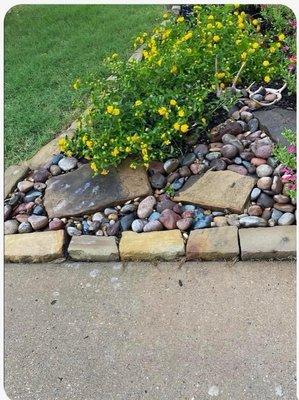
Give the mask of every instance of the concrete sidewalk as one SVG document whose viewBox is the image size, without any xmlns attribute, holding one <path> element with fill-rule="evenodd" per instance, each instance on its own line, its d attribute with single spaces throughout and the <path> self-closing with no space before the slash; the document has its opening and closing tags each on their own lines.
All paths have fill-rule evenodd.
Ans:
<svg viewBox="0 0 299 400">
<path fill-rule="evenodd" d="M 295 299 L 295 262 L 242 262 L 234 264 L 224 263 L 187 263 L 180 267 L 178 263 L 141 264 L 131 263 L 124 267 L 119 263 L 102 264 L 74 263 L 31 265 L 6 265 L 5 276 L 5 388 L 10 399 L 33 400 L 192 400 L 207 400 L 211 398 L 230 400 L 266 400 L 281 399 L 292 400 L 296 398 L 295 329 L 296 306 Z"/>
</svg>

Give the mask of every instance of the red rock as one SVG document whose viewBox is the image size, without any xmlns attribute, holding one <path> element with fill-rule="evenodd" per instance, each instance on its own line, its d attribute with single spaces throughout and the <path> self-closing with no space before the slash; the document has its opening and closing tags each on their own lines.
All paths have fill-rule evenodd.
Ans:
<svg viewBox="0 0 299 400">
<path fill-rule="evenodd" d="M 236 136 L 241 133 L 242 133 L 242 128 L 240 124 L 238 122 L 230 120 L 227 120 L 227 121 L 215 127 L 211 130 L 211 142 L 216 142 L 220 141 L 223 136 L 228 133 L 232 135 Z"/>
<path fill-rule="evenodd" d="M 258 166 L 264 164 L 268 163 L 267 162 L 266 160 L 261 158 L 253 157 L 251 160 L 251 164 L 255 165 L 253 166 Z"/>
<path fill-rule="evenodd" d="M 54 218 L 49 224 L 49 230 L 57 230 L 64 229 L 65 225 L 62 220 L 58 218 Z"/>
<path fill-rule="evenodd" d="M 164 165 L 162 162 L 158 161 L 151 161 L 148 168 L 148 171 L 150 174 L 151 175 L 155 173 L 165 174 Z"/>
<path fill-rule="evenodd" d="M 253 205 L 248 208 L 248 214 L 251 216 L 261 216 L 263 214 L 263 210 L 260 206 L 256 205 Z"/>
<path fill-rule="evenodd" d="M 244 167 L 240 165 L 232 164 L 227 167 L 228 170 L 238 173 L 242 175 L 247 175 L 248 173 L 247 169 Z"/>
<path fill-rule="evenodd" d="M 180 230 L 185 231 L 191 228 L 191 226 L 193 222 L 193 218 L 184 218 L 182 219 L 177 221 L 176 226 L 177 224 L 177 226 Z"/>
<path fill-rule="evenodd" d="M 15 218 L 18 222 L 23 223 L 21 222 L 26 222 L 28 221 L 28 217 L 30 217 L 26 214 L 19 214 L 15 216 Z"/>
<path fill-rule="evenodd" d="M 159 220 L 165 228 L 169 230 L 172 229 L 176 229 L 176 223 L 181 219 L 180 215 L 169 209 L 167 209 L 162 212 L 160 217 Z"/>
</svg>

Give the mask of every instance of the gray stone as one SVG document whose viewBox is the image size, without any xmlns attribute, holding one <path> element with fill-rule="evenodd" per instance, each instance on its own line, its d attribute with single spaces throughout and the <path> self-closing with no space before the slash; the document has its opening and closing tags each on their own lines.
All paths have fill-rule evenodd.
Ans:
<svg viewBox="0 0 299 400">
<path fill-rule="evenodd" d="M 8 204 L 4 206 L 4 221 L 8 220 L 11 214 L 12 210 L 12 206 Z"/>
<path fill-rule="evenodd" d="M 133 232 L 138 233 L 142 232 L 144 227 L 147 223 L 149 221 L 142 219 L 137 219 L 135 220 L 134 220 L 131 226 L 133 231 Z"/>
<path fill-rule="evenodd" d="M 39 191 L 33 189 L 28 192 L 27 193 L 23 200 L 24 200 L 24 203 L 28 203 L 32 202 L 37 198 L 43 195 L 43 193 Z"/>
<path fill-rule="evenodd" d="M 259 259 L 267 259 L 272 258 L 279 259 L 283 259 L 296 256 L 296 226 L 276 226 L 278 227 L 266 228 L 244 229 L 239 230 L 239 234 L 242 260 Z"/>
<path fill-rule="evenodd" d="M 280 177 L 278 176 L 274 176 L 273 178 L 273 182 L 271 187 L 271 191 L 273 191 L 273 192 L 278 194 L 279 192 L 280 194 L 283 188 L 283 185 Z"/>
<path fill-rule="evenodd" d="M 168 174 L 174 171 L 178 168 L 179 164 L 179 160 L 177 159 L 168 159 L 164 164 L 164 169 L 166 172 Z"/>
<path fill-rule="evenodd" d="M 251 201 L 252 201 L 256 200 L 259 196 L 261 192 L 262 191 L 258 188 L 254 188 L 251 193 L 250 197 Z"/>
<path fill-rule="evenodd" d="M 222 156 L 230 159 L 235 157 L 238 153 L 238 148 L 231 144 L 225 144 L 221 149 Z"/>
<path fill-rule="evenodd" d="M 129 214 L 135 211 L 136 211 L 137 207 L 137 205 L 133 203 L 132 203 L 124 205 L 120 210 L 120 213 L 123 214 Z"/>
<path fill-rule="evenodd" d="M 160 173 L 158 172 L 156 173 L 150 177 L 150 181 L 153 188 L 157 189 L 161 189 L 164 188 L 167 182 L 167 178 L 163 175 Z"/>
<path fill-rule="evenodd" d="M 211 152 L 208 152 L 210 153 L 206 154 L 205 158 L 209 161 L 211 161 L 217 159 L 221 157 L 221 153 L 220 152 L 216 152 L 215 151 Z"/>
<path fill-rule="evenodd" d="M 264 208 L 272 207 L 274 205 L 274 201 L 273 198 L 265 193 L 261 193 L 257 200 L 257 204 L 263 207 Z"/>
<path fill-rule="evenodd" d="M 255 118 L 254 118 L 252 119 L 248 122 L 248 124 L 249 128 L 252 133 L 258 130 L 259 125 L 259 121 Z"/>
<path fill-rule="evenodd" d="M 198 157 L 203 157 L 209 152 L 208 147 L 206 144 L 200 144 L 195 147 L 194 152 L 197 156 Z"/>
<path fill-rule="evenodd" d="M 46 169 L 40 168 L 42 169 L 35 170 L 33 173 L 32 177 L 34 181 L 34 182 L 38 182 L 45 183 L 49 176 L 49 171 Z"/>
<path fill-rule="evenodd" d="M 255 216 L 247 216 L 249 217 L 244 217 L 240 218 L 240 225 L 243 227 L 262 227 L 267 226 L 267 221 L 266 221 L 262 218 Z"/>
<path fill-rule="evenodd" d="M 159 231 L 163 230 L 163 226 L 161 222 L 157 220 L 152 220 L 154 221 L 150 221 L 144 225 L 143 230 L 144 232 L 148 232 Z"/>
<path fill-rule="evenodd" d="M 259 120 L 261 128 L 267 132 L 274 142 L 283 144 L 284 145 L 288 145 L 287 140 L 283 137 L 281 133 L 286 129 L 290 129 L 294 132 L 296 132 L 296 111 L 293 110 L 283 109 L 279 107 L 276 107 L 272 109 L 264 109 L 253 112 Z"/>
<path fill-rule="evenodd" d="M 77 228 L 72 226 L 68 226 L 67 229 L 67 231 L 68 235 L 73 236 L 78 236 L 82 235 L 82 231 L 78 229 Z"/>
<path fill-rule="evenodd" d="M 292 225 L 295 221 L 295 217 L 293 213 L 287 212 L 288 213 L 284 213 L 278 220 L 278 225 L 284 226 L 288 225 Z"/>
<path fill-rule="evenodd" d="M 101 175 L 93 176 L 93 172 L 88 165 L 84 165 L 75 171 L 49 179 L 44 198 L 44 205 L 50 218 L 59 217 L 78 216 L 90 213 L 103 208 L 116 204 L 122 203 L 137 197 L 146 196 L 152 192 L 148 180 L 146 172 L 142 167 L 132 170 L 129 166 L 129 162 L 126 162 L 117 169 L 111 169 L 110 173 L 105 176 Z"/>
<path fill-rule="evenodd" d="M 184 178 L 180 178 L 178 179 L 176 179 L 173 183 L 172 181 L 171 186 L 174 190 L 178 190 L 181 189 L 185 182 L 185 179 Z"/>
<path fill-rule="evenodd" d="M 76 158 L 72 157 L 64 157 L 58 162 L 58 166 L 64 171 L 66 172 L 71 170 L 75 168 L 76 167 L 78 162 Z"/>
<path fill-rule="evenodd" d="M 278 222 L 279 218 L 283 215 L 283 212 L 280 211 L 275 209 L 275 207 L 272 211 L 271 218 L 273 220 L 276 222 Z"/>
<path fill-rule="evenodd" d="M 28 221 L 31 225 L 34 230 L 40 230 L 44 228 L 48 225 L 48 218 L 45 216 L 35 215 L 31 215 L 28 219 Z"/>
<path fill-rule="evenodd" d="M 6 220 L 4 223 L 4 235 L 8 235 L 17 233 L 18 232 L 18 228 L 19 224 L 18 221 L 14 220 Z"/>
<path fill-rule="evenodd" d="M 60 175 L 62 171 L 60 167 L 57 165 L 51 165 L 50 168 L 50 173 L 54 176 Z"/>
<path fill-rule="evenodd" d="M 225 134 L 222 138 L 222 140 L 225 145 L 228 144 L 235 146 L 239 151 L 240 152 L 242 152 L 244 149 L 244 147 L 241 141 L 234 136 L 230 134 Z"/>
<path fill-rule="evenodd" d="M 32 228 L 31 224 L 28 222 L 24 222 L 20 223 L 20 224 L 18 228 L 18 232 L 21 234 L 24 233 L 28 233 L 32 232 L 33 229 Z"/>
<path fill-rule="evenodd" d="M 130 230 L 133 222 L 136 217 L 134 213 L 130 213 L 132 214 L 127 214 L 122 217 L 120 221 L 121 227 L 123 231 L 125 231 Z"/>
<path fill-rule="evenodd" d="M 137 210 L 137 214 L 140 219 L 143 219 L 148 217 L 152 212 L 156 203 L 156 198 L 153 196 L 149 196 L 140 202 L 140 203 Z"/>
<path fill-rule="evenodd" d="M 189 153 L 187 154 L 182 158 L 181 163 L 182 166 L 188 166 L 192 164 L 195 160 L 196 159 L 196 155 L 193 153 Z"/>
<path fill-rule="evenodd" d="M 271 176 L 273 172 L 273 168 L 267 164 L 263 164 L 261 165 L 260 165 L 256 168 L 256 172 L 257 176 L 261 178 L 263 177 L 267 177 Z"/>
<path fill-rule="evenodd" d="M 227 165 L 224 159 L 220 158 L 221 159 L 215 159 L 211 161 L 210 165 L 211 169 L 218 171 L 221 171 L 226 169 L 227 167 Z"/>
</svg>

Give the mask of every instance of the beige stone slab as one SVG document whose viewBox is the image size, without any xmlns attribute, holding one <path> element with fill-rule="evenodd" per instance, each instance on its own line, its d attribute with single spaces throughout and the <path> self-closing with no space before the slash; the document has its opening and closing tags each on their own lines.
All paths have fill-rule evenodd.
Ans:
<svg viewBox="0 0 299 400">
<path fill-rule="evenodd" d="M 291 258 L 296 256 L 296 228 L 295 224 L 290 226 L 278 226 L 276 227 L 240 229 L 239 233 L 241 252 L 241 260 L 260 259 L 282 259 Z"/>
<path fill-rule="evenodd" d="M 173 260 L 185 255 L 185 246 L 180 230 L 168 230 L 170 231 L 165 231 L 141 233 L 137 233 L 129 231 L 123 233 L 120 243 L 120 258 L 125 261 L 130 260 L 148 261 L 153 260 Z"/>
<path fill-rule="evenodd" d="M 239 256 L 238 233 L 238 228 L 233 226 L 224 226 L 226 227 L 221 227 L 202 229 L 191 231 L 186 248 L 186 256 L 187 260 L 193 260 L 197 259 L 204 260 L 228 260 L 233 259 Z"/>
<path fill-rule="evenodd" d="M 5 198 L 14 190 L 17 185 L 17 183 L 23 179 L 26 175 L 30 169 L 26 166 L 22 165 L 12 165 L 5 170 L 4 179 L 4 198 Z"/>
<path fill-rule="evenodd" d="M 65 237 L 65 230 L 59 230 L 57 231 L 49 231 L 9 235 L 5 236 L 5 261 L 10 262 L 45 262 L 55 260 L 60 260 L 64 259 L 63 249 Z"/>
<path fill-rule="evenodd" d="M 234 213 L 242 213 L 250 195 L 250 193 L 255 183 L 255 179 L 248 176 L 244 176 L 229 170 L 223 171 L 208 171 L 201 177 L 194 176 L 189 179 L 184 187 L 174 198 L 175 201 L 196 204 L 204 208 L 214 210 L 228 210 Z"/>
<path fill-rule="evenodd" d="M 82 261 L 118 261 L 119 257 L 118 246 L 117 247 L 116 237 L 109 237 L 91 236 L 85 235 L 87 236 L 76 236 L 72 237 L 68 250 L 69 255 L 73 260 Z"/>
</svg>

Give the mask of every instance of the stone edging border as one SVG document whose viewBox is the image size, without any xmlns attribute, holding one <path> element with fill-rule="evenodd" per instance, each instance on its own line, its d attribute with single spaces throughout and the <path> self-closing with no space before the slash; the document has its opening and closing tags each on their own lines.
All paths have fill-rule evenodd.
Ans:
<svg viewBox="0 0 299 400">
<path fill-rule="evenodd" d="M 25 235 L 5 235 L 5 262 L 58 262 L 67 260 L 98 262 L 119 261 L 150 261 L 195 260 L 210 261 L 231 260 L 235 261 L 242 260 L 279 259 L 294 259 L 296 255 L 296 225 L 278 226 L 270 228 L 255 228 L 239 229 L 233 226 L 219 227 L 195 230 L 191 232 L 190 237 L 186 241 L 178 229 L 174 230 L 142 233 L 135 233 L 131 231 L 124 232 L 119 242 L 117 238 L 113 236 L 104 237 L 96 236 L 73 236 L 70 242 L 64 230 L 29 233 Z"/>
</svg>

